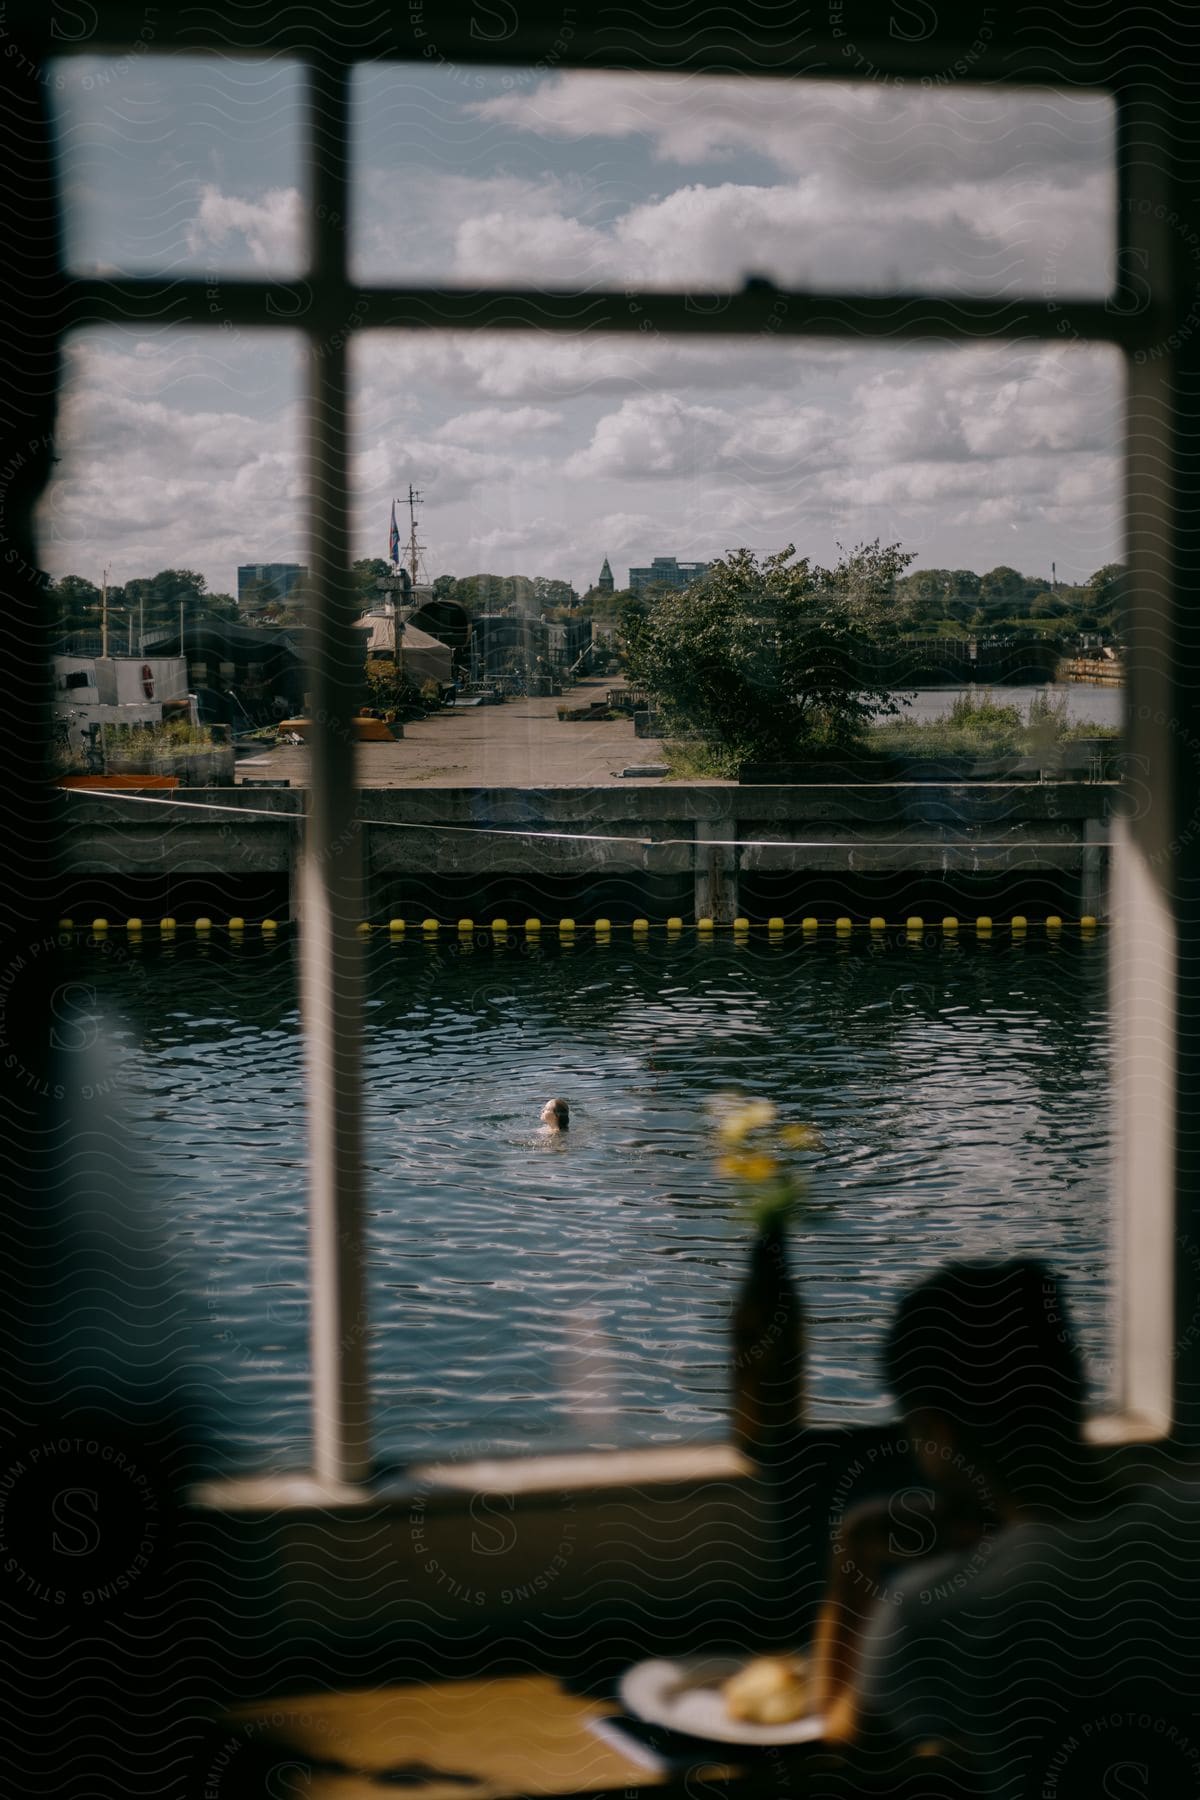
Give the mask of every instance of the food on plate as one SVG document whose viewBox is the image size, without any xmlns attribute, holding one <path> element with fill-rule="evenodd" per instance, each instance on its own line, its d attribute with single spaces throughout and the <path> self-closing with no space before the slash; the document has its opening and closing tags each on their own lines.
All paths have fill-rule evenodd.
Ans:
<svg viewBox="0 0 1200 1800">
<path fill-rule="evenodd" d="M 801 1718 L 812 1710 L 807 1665 L 801 1657 L 765 1656 L 753 1659 L 724 1683 L 723 1694 L 728 1714 L 732 1719 L 762 1725 L 778 1725 Z"/>
</svg>

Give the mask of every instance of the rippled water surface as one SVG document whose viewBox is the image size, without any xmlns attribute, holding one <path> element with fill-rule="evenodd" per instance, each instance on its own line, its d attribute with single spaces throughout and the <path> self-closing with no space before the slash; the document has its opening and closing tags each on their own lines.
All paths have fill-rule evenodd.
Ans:
<svg viewBox="0 0 1200 1800">
<path fill-rule="evenodd" d="M 811 1204 L 791 1243 L 812 1326 L 814 1411 L 821 1417 L 863 1417 L 883 1403 L 878 1364 L 882 1330 L 902 1289 L 948 1256 L 1037 1252 L 1065 1271 L 1101 1389 L 1107 1291 L 1107 1052 L 1103 933 L 1090 943 L 1031 931 L 1027 941 L 869 940 L 697 941 L 560 945 L 373 944 L 369 949 L 366 1097 L 370 1198 L 371 1367 L 382 1454 L 684 1443 L 723 1433 L 728 1319 L 747 1241 L 730 1185 L 714 1171 L 704 1102 L 730 1090 L 773 1097 L 785 1118 L 818 1124 L 827 1148 L 812 1161 Z M 292 945 L 180 943 L 132 950 L 131 960 L 84 961 L 109 1013 L 115 1069 L 196 1319 L 197 1356 L 221 1429 L 225 1465 L 303 1462 L 308 1450 L 302 1061 Z M 537 1137 L 537 1111 L 552 1093 L 570 1098 L 573 1128 L 562 1142 Z"/>
</svg>

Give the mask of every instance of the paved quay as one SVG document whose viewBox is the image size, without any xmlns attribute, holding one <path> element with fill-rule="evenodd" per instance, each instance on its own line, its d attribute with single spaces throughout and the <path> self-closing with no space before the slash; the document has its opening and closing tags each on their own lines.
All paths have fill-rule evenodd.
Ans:
<svg viewBox="0 0 1200 1800">
<path fill-rule="evenodd" d="M 559 706 L 580 707 L 604 698 L 612 679 L 581 682 L 565 696 L 508 700 L 503 705 L 463 708 L 452 706 L 421 720 L 407 723 L 402 741 L 358 745 L 357 779 L 361 788 L 462 787 L 597 787 L 617 783 L 629 787 L 636 779 L 621 776 L 623 768 L 663 762 L 662 743 L 636 737 L 631 719 L 566 722 L 556 716 Z M 305 747 L 281 745 L 237 761 L 236 779 L 287 779 L 298 789 L 307 786 L 309 757 Z"/>
</svg>

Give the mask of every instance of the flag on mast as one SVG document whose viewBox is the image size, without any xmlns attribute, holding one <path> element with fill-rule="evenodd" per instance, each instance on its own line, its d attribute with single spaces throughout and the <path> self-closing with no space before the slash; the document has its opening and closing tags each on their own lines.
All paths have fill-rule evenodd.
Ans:
<svg viewBox="0 0 1200 1800">
<path fill-rule="evenodd" d="M 393 498 L 391 514 L 389 549 L 389 559 L 393 565 L 400 566 L 400 541 L 398 525 L 396 515 L 396 503 Z"/>
</svg>

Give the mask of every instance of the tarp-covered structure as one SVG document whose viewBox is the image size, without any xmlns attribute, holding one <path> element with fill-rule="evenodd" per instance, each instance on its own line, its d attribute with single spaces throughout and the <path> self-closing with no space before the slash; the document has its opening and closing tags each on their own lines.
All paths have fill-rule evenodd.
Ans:
<svg viewBox="0 0 1200 1800">
<path fill-rule="evenodd" d="M 445 686 L 453 681 L 451 648 L 410 623 L 404 623 L 401 641 L 405 674 L 419 686 L 430 680 Z M 391 613 L 377 612 L 366 615 L 357 622 L 358 629 L 369 634 L 366 652 L 368 656 L 392 656 L 394 648 L 394 622 Z"/>
</svg>

